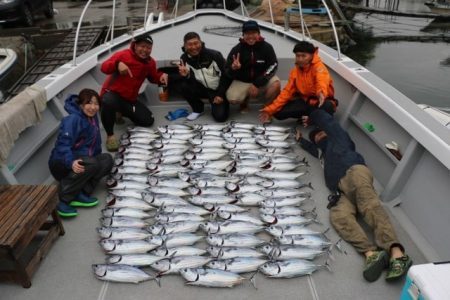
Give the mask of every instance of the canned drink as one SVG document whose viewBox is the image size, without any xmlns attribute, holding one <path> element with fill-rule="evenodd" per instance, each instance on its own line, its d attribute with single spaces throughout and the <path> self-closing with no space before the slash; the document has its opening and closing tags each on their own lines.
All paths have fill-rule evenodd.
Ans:
<svg viewBox="0 0 450 300">
<path fill-rule="evenodd" d="M 158 88 L 159 92 L 159 97 L 160 101 L 167 101 L 169 97 L 169 95 L 168 88 L 165 86 L 160 85 Z"/>
</svg>

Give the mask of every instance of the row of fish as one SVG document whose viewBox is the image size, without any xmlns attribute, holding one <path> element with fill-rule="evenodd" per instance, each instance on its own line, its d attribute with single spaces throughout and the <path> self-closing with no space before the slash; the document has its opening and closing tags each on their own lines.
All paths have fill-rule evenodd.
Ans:
<svg viewBox="0 0 450 300">
<path fill-rule="evenodd" d="M 159 280 L 159 276 L 178 273 L 191 285 L 218 287 L 230 287 L 249 279 L 237 274 L 259 271 L 268 276 L 286 278 L 310 274 L 322 266 L 309 261 L 317 256 L 328 253 L 333 245 L 321 232 L 310 230 L 304 226 L 317 221 L 314 210 L 308 211 L 298 207 L 311 197 L 303 188 L 312 186 L 297 179 L 308 172 L 299 169 L 308 165 L 305 161 L 290 153 L 289 129 L 277 126 L 265 126 L 233 122 L 228 124 L 188 125 L 179 124 L 159 127 L 155 130 L 137 127 L 131 128 L 121 139 L 122 146 L 116 159 L 111 178 L 107 182 L 110 192 L 107 198 L 107 207 L 102 211 L 101 226 L 98 230 L 101 239 L 100 244 L 107 255 L 106 264 L 93 265 L 94 272 L 98 279 L 122 282 L 138 282 L 150 280 Z M 270 233 L 274 238 L 270 243 L 255 234 L 262 231 Z M 158 272 L 152 276 L 139 268 L 149 266 Z M 194 245 L 203 240 L 209 245 L 204 249 Z M 198 228 L 207 235 L 197 235 Z M 259 207 L 257 215 L 251 207 Z"/>
</svg>

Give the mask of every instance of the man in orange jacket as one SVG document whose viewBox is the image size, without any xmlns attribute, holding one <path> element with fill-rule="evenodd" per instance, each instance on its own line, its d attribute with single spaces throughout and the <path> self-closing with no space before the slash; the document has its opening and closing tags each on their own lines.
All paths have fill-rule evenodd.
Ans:
<svg viewBox="0 0 450 300">
<path fill-rule="evenodd" d="M 326 67 L 322 62 L 318 54 L 318 49 L 313 44 L 303 41 L 295 45 L 293 51 L 295 54 L 295 67 L 291 70 L 287 84 L 278 96 L 273 102 L 261 109 L 260 120 L 263 124 L 267 122 L 273 117 L 279 120 L 283 120 L 289 118 L 294 118 L 299 119 L 303 116 L 308 114 L 308 111 L 315 107 L 319 107 L 332 114 L 336 111 L 337 101 L 334 97 L 333 81 Z"/>
</svg>

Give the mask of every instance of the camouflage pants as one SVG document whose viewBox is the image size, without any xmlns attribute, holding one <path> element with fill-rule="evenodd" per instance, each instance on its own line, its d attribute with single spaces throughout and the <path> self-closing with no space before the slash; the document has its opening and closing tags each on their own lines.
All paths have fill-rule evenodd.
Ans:
<svg viewBox="0 0 450 300">
<path fill-rule="evenodd" d="M 349 169 L 344 177 L 339 182 L 339 188 L 341 191 L 341 196 L 336 206 L 332 207 L 330 211 L 330 218 L 332 224 L 340 236 L 355 247 L 357 251 L 362 253 L 379 248 L 385 249 L 389 253 L 390 247 L 398 242 L 394 229 L 384 208 L 382 207 L 381 202 L 373 186 L 373 177 L 371 172 L 365 165 L 354 165 Z M 361 215 L 366 223 L 374 230 L 375 245 L 368 239 L 367 235 L 356 220 L 357 213 Z"/>
</svg>

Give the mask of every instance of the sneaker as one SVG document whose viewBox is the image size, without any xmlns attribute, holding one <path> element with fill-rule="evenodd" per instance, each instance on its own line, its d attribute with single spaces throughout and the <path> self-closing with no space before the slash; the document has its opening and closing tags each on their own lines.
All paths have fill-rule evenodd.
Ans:
<svg viewBox="0 0 450 300">
<path fill-rule="evenodd" d="M 58 215 L 64 218 L 75 217 L 78 215 L 77 209 L 63 202 L 59 202 L 57 206 L 57 211 Z"/>
<path fill-rule="evenodd" d="M 115 152 L 118 151 L 119 145 L 119 144 L 116 138 L 114 137 L 107 139 L 106 143 L 106 147 L 107 151 L 111 152 Z"/>
<path fill-rule="evenodd" d="M 77 207 L 92 207 L 97 205 L 98 204 L 98 200 L 97 198 L 88 196 L 83 193 L 81 193 L 77 196 L 76 200 L 70 202 L 70 206 Z"/>
<path fill-rule="evenodd" d="M 372 282 L 377 280 L 380 276 L 382 272 L 388 265 L 388 261 L 389 257 L 387 252 L 383 250 L 381 251 L 376 251 L 370 256 L 366 258 L 366 263 L 365 268 L 363 272 L 363 276 L 367 281 Z"/>
<path fill-rule="evenodd" d="M 202 113 L 193 112 L 187 116 L 186 119 L 192 121 L 193 121 L 199 118 L 202 114 Z"/>
<path fill-rule="evenodd" d="M 243 114 L 247 114 L 249 111 L 248 103 L 244 102 L 245 103 L 241 103 L 240 106 L 240 113 Z"/>
<path fill-rule="evenodd" d="M 411 259 L 408 255 L 405 255 L 401 257 L 396 259 L 393 258 L 390 260 L 388 272 L 386 277 L 386 281 L 392 282 L 397 280 L 404 276 L 412 265 L 413 263 Z"/>
</svg>

